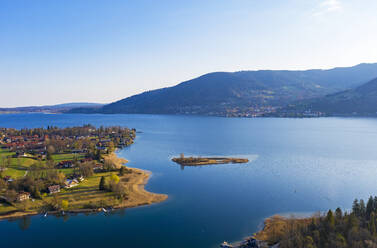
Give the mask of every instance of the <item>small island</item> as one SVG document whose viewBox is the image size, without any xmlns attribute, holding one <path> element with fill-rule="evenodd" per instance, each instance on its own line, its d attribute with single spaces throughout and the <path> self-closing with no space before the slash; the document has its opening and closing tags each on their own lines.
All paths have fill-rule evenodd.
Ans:
<svg viewBox="0 0 377 248">
<path fill-rule="evenodd" d="M 173 158 L 172 161 L 179 164 L 183 166 L 200 166 L 204 165 L 225 164 L 233 164 L 244 163 L 248 163 L 249 161 L 248 159 L 240 158 L 219 157 L 186 157 L 182 154 L 177 158 Z"/>
<path fill-rule="evenodd" d="M 143 188 L 150 176 L 150 172 L 134 168 L 126 167 L 127 160 L 117 157 L 115 150 L 123 148 L 132 144 L 136 136 L 136 130 L 122 127 L 103 127 L 97 128 L 90 125 L 62 128 L 55 127 L 24 129 L 0 128 L 0 219 L 16 218 L 28 215 L 40 214 L 44 215 L 102 211 L 106 212 L 114 209 L 132 207 L 160 202 L 166 199 L 167 195 L 148 192 Z"/>
</svg>

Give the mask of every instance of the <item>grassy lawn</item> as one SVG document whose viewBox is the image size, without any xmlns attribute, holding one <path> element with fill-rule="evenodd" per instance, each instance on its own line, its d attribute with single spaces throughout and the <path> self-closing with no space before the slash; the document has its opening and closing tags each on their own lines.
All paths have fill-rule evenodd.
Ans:
<svg viewBox="0 0 377 248">
<path fill-rule="evenodd" d="M 8 168 L 4 171 L 2 172 L 3 176 L 11 176 L 11 178 L 15 178 L 14 179 L 22 177 L 25 175 L 26 170 L 22 170 L 13 168 Z"/>
<path fill-rule="evenodd" d="M 4 213 L 12 211 L 17 210 L 17 208 L 6 203 L 0 203 L 0 213 Z"/>
<path fill-rule="evenodd" d="M 73 174 L 74 170 L 73 168 L 67 168 L 65 169 L 58 169 L 58 171 L 64 173 L 66 176 L 69 175 Z"/>
<path fill-rule="evenodd" d="M 34 159 L 30 158 L 11 158 L 11 167 L 13 168 L 26 169 L 32 165 L 38 163 L 38 161 Z M 42 163 L 44 163 L 43 160 Z"/>
<path fill-rule="evenodd" d="M 87 178 L 77 186 L 69 189 L 63 189 L 55 195 L 59 197 L 59 201 L 64 200 L 68 200 L 69 204 L 69 209 L 75 209 L 90 208 L 91 206 L 112 205 L 116 204 L 117 202 L 112 192 L 102 191 L 99 190 L 99 184 L 101 176 L 109 177 L 113 172 L 109 172 L 105 173 L 99 173 Z M 40 210 L 43 205 L 47 202 L 52 201 L 54 195 L 48 195 L 44 196 L 42 200 L 29 201 L 27 202 L 29 210 Z M 0 203 L 0 214 L 8 212 L 13 210 L 22 209 L 22 204 L 25 204 L 25 202 L 21 203 L 15 203 L 15 206 L 11 206 L 5 203 Z M 68 168 L 63 170 L 69 170 Z"/>
<path fill-rule="evenodd" d="M 57 162 L 63 161 L 66 160 L 74 160 L 75 158 L 80 159 L 84 158 L 85 156 L 85 154 L 56 154 L 52 155 L 53 160 Z"/>
<path fill-rule="evenodd" d="M 27 169 L 32 165 L 38 162 L 37 160 L 30 158 L 11 158 L 10 161 L 10 166 L 7 165 L 7 169 L 2 172 L 3 176 L 10 176 L 15 179 L 24 176 Z M 5 157 L 14 155 L 14 152 L 10 152 L 6 150 L 2 149 L 0 149 L 0 159 L 5 158 L 6 161 L 3 162 L 8 163 L 7 158 Z M 42 161 L 42 163 L 46 163 L 44 162 Z"/>
<path fill-rule="evenodd" d="M 78 209 L 112 205 L 116 205 L 118 200 L 114 197 L 115 193 L 104 191 L 99 191 L 99 183 L 102 176 L 109 177 L 113 172 L 107 172 L 105 173 L 97 173 L 92 176 L 87 178 L 77 186 L 69 189 L 61 189 L 61 192 L 57 194 L 59 201 L 64 200 L 68 200 L 69 204 L 69 209 Z M 23 177 L 30 166 L 36 163 L 40 163 L 36 160 L 31 158 L 11 158 L 11 165 L 3 172 L 3 176 L 10 176 L 15 179 Z M 26 204 L 29 210 L 40 210 L 43 205 L 53 200 L 53 195 L 45 195 L 42 200 L 29 201 L 20 203 L 15 203 L 15 206 L 13 206 L 0 202 L 0 214 L 19 209 L 22 209 Z M 72 160 L 75 158 L 80 159 L 84 158 L 84 154 L 53 154 L 53 159 L 57 162 L 65 160 Z M 74 168 L 68 168 L 66 169 L 60 169 L 58 170 L 66 175 L 73 174 Z M 4 150 L 0 150 L 0 157 L 12 156 L 14 153 Z M 41 162 L 45 164 L 45 161 Z"/>
<path fill-rule="evenodd" d="M 0 148 L 0 157 L 2 157 L 11 156 L 15 154 L 14 152 L 11 152 L 5 149 Z"/>
<path fill-rule="evenodd" d="M 88 204 L 95 205 L 101 205 L 101 203 L 107 205 L 112 205 L 116 200 L 114 197 L 114 193 L 110 192 L 102 191 L 99 190 L 99 183 L 102 176 L 106 177 L 110 176 L 113 172 L 108 172 L 106 173 L 99 173 L 87 178 L 77 186 L 69 189 L 62 189 L 59 195 L 60 195 L 61 199 L 68 200 L 69 202 L 69 208 L 73 209 L 86 208 Z"/>
<path fill-rule="evenodd" d="M 39 161 L 35 159 L 31 158 L 12 158 L 10 159 L 11 165 L 3 172 L 3 176 L 10 176 L 15 179 L 22 177 L 26 174 L 25 173 L 30 166 L 34 164 L 41 163 L 44 165 L 47 162 L 43 161 Z M 85 157 L 84 154 L 55 154 L 54 156 L 53 154 L 53 159 L 57 162 L 59 162 L 65 160 L 73 160 L 74 158 L 81 159 Z M 10 152 L 4 149 L 0 149 L 0 158 L 14 155 L 15 153 L 14 152 Z M 60 169 L 58 170 L 66 175 L 69 175 L 73 173 L 73 169 L 72 168 L 68 168 L 66 169 Z"/>
</svg>

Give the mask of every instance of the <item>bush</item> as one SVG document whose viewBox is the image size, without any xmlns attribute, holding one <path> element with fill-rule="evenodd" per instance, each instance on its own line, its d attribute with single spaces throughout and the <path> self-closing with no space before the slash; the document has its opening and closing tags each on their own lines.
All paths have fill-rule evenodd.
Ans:
<svg viewBox="0 0 377 248">
<path fill-rule="evenodd" d="M 62 200 L 61 203 L 61 208 L 65 210 L 67 210 L 69 206 L 69 202 L 66 200 Z"/>
<path fill-rule="evenodd" d="M 116 184 L 118 184 L 120 180 L 120 179 L 117 175 L 113 174 L 111 174 L 110 179 L 110 180 Z"/>
</svg>

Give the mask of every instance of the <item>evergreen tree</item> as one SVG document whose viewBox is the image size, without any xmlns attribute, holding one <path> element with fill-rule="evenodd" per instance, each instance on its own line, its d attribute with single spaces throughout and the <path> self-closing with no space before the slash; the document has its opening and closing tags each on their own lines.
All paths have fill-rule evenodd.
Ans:
<svg viewBox="0 0 377 248">
<path fill-rule="evenodd" d="M 359 202 L 360 206 L 360 216 L 364 217 L 365 215 L 366 217 L 366 208 L 365 203 L 363 199 L 362 198 Z"/>
<path fill-rule="evenodd" d="M 95 158 L 95 160 L 99 160 L 97 161 L 101 160 L 101 151 L 98 149 L 96 149 Z"/>
<path fill-rule="evenodd" d="M 105 190 L 106 186 L 105 188 L 105 179 L 103 175 L 100 180 L 99 186 L 99 190 Z"/>
<path fill-rule="evenodd" d="M 335 211 L 335 215 L 337 220 L 340 220 L 342 217 L 342 210 L 339 208 L 338 207 Z"/>
<path fill-rule="evenodd" d="M 369 230 L 372 236 L 375 237 L 376 237 L 377 232 L 376 231 L 376 225 L 375 218 L 376 218 L 374 213 L 372 211 L 372 214 L 370 216 L 370 220 L 368 224 Z"/>
<path fill-rule="evenodd" d="M 42 199 L 42 197 L 39 190 L 36 188 L 35 189 L 33 193 L 34 198 L 38 199 Z"/>
<path fill-rule="evenodd" d="M 354 215 L 355 213 L 355 216 L 360 216 L 360 205 L 358 201 L 358 199 L 355 199 L 352 206 L 352 211 Z"/>
<path fill-rule="evenodd" d="M 374 210 L 374 200 L 372 196 L 370 196 L 370 198 L 368 200 L 366 208 L 366 217 L 369 218 L 371 214 Z"/>
<path fill-rule="evenodd" d="M 123 176 L 125 173 L 125 167 L 123 166 L 121 166 L 119 173 L 120 176 Z"/>
<path fill-rule="evenodd" d="M 330 210 L 329 210 L 326 217 L 326 225 L 330 231 L 335 229 L 335 219 L 332 211 Z"/>
</svg>

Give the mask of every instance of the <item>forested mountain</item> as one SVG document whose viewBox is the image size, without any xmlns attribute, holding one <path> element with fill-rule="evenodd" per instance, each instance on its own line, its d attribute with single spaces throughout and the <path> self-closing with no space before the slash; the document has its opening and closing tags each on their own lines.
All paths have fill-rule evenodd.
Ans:
<svg viewBox="0 0 377 248">
<path fill-rule="evenodd" d="M 72 109 L 71 113 L 142 113 L 165 114 L 195 114 L 218 115 L 228 115 L 242 113 L 268 112 L 274 109 L 299 100 L 320 97 L 343 90 L 350 89 L 377 77 L 377 64 L 361 64 L 353 67 L 324 70 L 290 71 L 263 70 L 259 71 L 243 71 L 231 73 L 225 72 L 210 73 L 179 84 L 173 87 L 159 89 L 132 96 L 96 109 L 84 108 Z"/>
<path fill-rule="evenodd" d="M 377 114 L 377 78 L 376 78 L 354 89 L 344 91 L 337 93 L 314 99 L 303 101 L 298 102 L 290 105 L 286 108 L 285 108 L 280 112 L 295 113 L 300 113 L 304 111 L 310 110 L 313 112 L 321 112 L 327 115 L 360 115 L 364 116 L 375 115 Z"/>
</svg>

